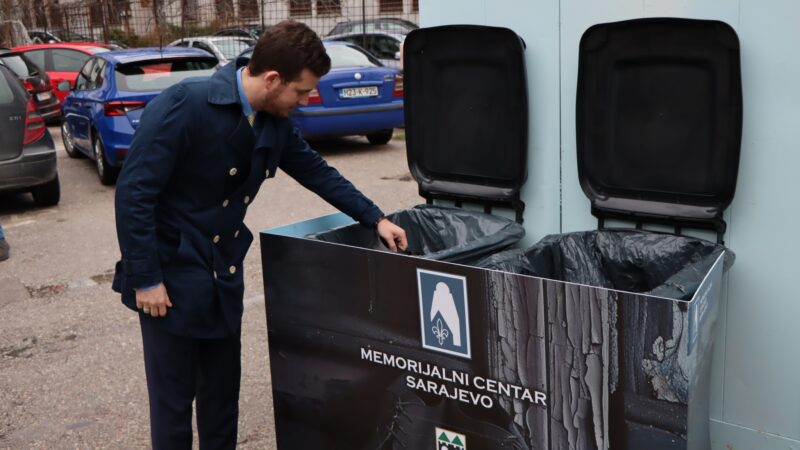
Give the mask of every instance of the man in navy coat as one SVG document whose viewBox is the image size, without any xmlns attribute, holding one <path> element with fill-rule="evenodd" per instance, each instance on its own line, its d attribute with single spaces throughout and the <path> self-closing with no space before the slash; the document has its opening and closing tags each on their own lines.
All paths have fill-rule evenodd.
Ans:
<svg viewBox="0 0 800 450">
<path fill-rule="evenodd" d="M 198 432 L 201 448 L 234 448 L 236 444 L 240 371 L 240 334 L 243 309 L 243 259 L 254 237 L 242 221 L 264 179 L 273 177 L 278 168 L 365 226 L 375 227 L 392 249 L 407 247 L 405 232 L 383 217 L 383 212 L 309 147 L 287 117 L 294 107 L 307 104 L 309 94 L 330 67 L 330 60 L 316 34 L 302 23 L 287 21 L 273 26 L 261 36 L 249 61 L 242 59 L 227 65 L 208 79 L 187 80 L 168 89 L 148 104 L 135 135 L 116 189 L 116 224 L 122 259 L 117 263 L 114 286 L 128 307 L 139 311 L 150 405 L 151 435 L 154 449 L 191 449 L 192 400 L 196 400 Z"/>
</svg>

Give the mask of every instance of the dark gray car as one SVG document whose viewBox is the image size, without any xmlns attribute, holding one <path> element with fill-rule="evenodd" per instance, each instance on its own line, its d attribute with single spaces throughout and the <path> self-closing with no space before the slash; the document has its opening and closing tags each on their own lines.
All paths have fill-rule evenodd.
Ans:
<svg viewBox="0 0 800 450">
<path fill-rule="evenodd" d="M 0 193 L 19 191 L 23 192 L 28 191 L 32 193 L 36 203 L 41 206 L 57 205 L 60 199 L 60 186 L 57 172 L 55 147 L 52 138 L 45 125 L 44 120 L 15 74 L 4 66 L 0 66 Z"/>
</svg>

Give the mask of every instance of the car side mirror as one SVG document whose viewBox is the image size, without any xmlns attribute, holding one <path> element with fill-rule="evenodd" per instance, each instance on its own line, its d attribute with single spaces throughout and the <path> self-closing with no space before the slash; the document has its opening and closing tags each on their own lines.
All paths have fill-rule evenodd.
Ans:
<svg viewBox="0 0 800 450">
<path fill-rule="evenodd" d="M 62 92 L 66 92 L 70 91 L 70 82 L 65 80 L 60 82 L 59 82 L 56 87 L 57 90 Z"/>
</svg>

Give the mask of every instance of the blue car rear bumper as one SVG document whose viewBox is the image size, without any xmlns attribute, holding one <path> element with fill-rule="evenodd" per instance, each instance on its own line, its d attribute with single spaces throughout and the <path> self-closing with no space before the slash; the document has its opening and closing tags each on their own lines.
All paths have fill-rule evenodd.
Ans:
<svg viewBox="0 0 800 450">
<path fill-rule="evenodd" d="M 400 100 L 386 104 L 357 106 L 344 108 L 305 107 L 292 114 L 292 119 L 304 136 L 321 136 L 367 134 L 381 130 L 402 127 L 404 123 L 403 101 Z"/>
</svg>

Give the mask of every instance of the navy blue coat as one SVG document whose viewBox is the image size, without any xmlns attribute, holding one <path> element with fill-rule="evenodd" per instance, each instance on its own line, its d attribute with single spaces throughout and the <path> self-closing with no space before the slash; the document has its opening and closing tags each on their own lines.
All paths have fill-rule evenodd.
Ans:
<svg viewBox="0 0 800 450">
<path fill-rule="evenodd" d="M 258 113 L 254 128 L 244 117 L 238 95 L 235 70 L 247 61 L 241 59 L 224 67 L 209 79 L 187 80 L 166 90 L 147 105 L 134 137 L 116 188 L 116 226 L 122 257 L 116 266 L 113 289 L 121 293 L 123 304 L 135 310 L 135 289 L 164 282 L 173 306 L 159 321 L 166 331 L 183 336 L 214 338 L 240 335 L 243 307 L 243 261 L 254 236 L 242 222 L 264 179 L 272 177 L 279 168 L 336 207 L 363 224 L 371 226 L 383 215 L 378 208 L 308 146 L 288 119 Z"/>
</svg>

